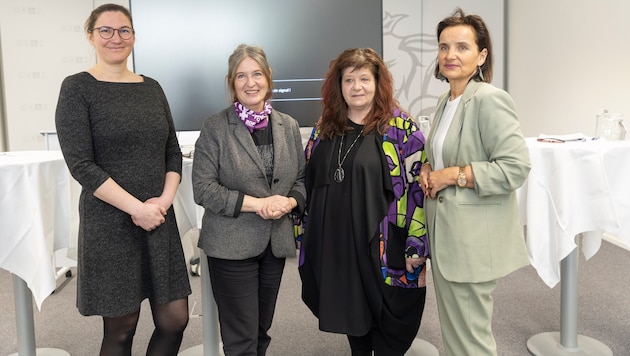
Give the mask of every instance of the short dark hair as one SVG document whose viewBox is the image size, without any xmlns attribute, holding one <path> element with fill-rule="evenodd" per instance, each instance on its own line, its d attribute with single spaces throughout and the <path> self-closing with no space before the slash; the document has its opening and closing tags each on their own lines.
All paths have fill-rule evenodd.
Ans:
<svg viewBox="0 0 630 356">
<path fill-rule="evenodd" d="M 485 48 L 487 51 L 486 59 L 484 63 L 480 68 L 483 75 L 483 80 L 478 74 L 473 78 L 478 81 L 491 82 L 493 75 L 493 54 L 491 38 L 486 24 L 480 16 L 476 15 L 466 15 L 461 8 L 456 8 L 452 15 L 442 20 L 437 26 L 437 36 L 438 40 L 443 30 L 448 27 L 463 25 L 471 27 L 475 34 L 475 41 L 478 47 L 478 50 L 481 51 Z M 439 64 L 436 64 L 434 75 L 436 78 L 440 79 L 440 71 Z"/>
</svg>

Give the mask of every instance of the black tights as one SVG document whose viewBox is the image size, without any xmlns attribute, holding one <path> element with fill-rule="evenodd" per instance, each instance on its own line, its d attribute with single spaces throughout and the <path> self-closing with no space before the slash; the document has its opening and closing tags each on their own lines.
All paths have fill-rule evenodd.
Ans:
<svg viewBox="0 0 630 356">
<path fill-rule="evenodd" d="M 188 323 L 188 299 L 184 298 L 161 305 L 151 302 L 151 308 L 155 329 L 148 346 L 146 355 L 155 356 L 169 356 L 177 354 L 183 337 L 183 333 Z M 139 311 L 120 317 L 104 317 L 104 334 L 100 352 L 100 356 L 131 356 L 133 339 L 139 319 L 140 311 Z"/>
</svg>

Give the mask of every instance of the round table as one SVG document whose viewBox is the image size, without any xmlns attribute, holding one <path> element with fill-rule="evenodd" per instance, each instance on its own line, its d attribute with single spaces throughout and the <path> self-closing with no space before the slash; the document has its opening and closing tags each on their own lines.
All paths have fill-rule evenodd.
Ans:
<svg viewBox="0 0 630 356">
<path fill-rule="evenodd" d="M 70 177 L 61 153 L 57 151 L 24 151 L 20 152 L 0 152 L 0 159 L 0 238 L 0 266 L 13 274 L 15 305 L 19 355 L 70 355 L 63 350 L 47 348 L 36 349 L 35 340 L 32 301 L 34 299 L 39 310 L 44 300 L 56 289 L 56 274 L 53 262 L 53 252 L 59 248 L 68 247 L 70 239 L 70 212 L 71 198 Z"/>
</svg>

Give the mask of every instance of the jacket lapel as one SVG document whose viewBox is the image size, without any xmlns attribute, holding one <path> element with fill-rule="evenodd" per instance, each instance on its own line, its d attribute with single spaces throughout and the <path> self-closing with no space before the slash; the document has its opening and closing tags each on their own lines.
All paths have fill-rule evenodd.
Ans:
<svg viewBox="0 0 630 356">
<path fill-rule="evenodd" d="M 244 151 L 247 152 L 252 160 L 260 170 L 264 177 L 266 172 L 259 154 L 258 150 L 255 145 L 249 131 L 241 121 L 236 114 L 235 110 L 233 108 L 230 110 L 228 110 L 228 121 L 231 126 L 233 135 Z"/>
<path fill-rule="evenodd" d="M 443 152 L 443 160 L 446 168 L 447 167 L 464 164 L 469 162 L 459 162 L 458 158 L 460 150 L 460 145 L 462 136 L 471 134 L 463 131 L 464 122 L 466 119 L 466 107 L 476 92 L 481 82 L 471 80 L 468 84 L 462 95 L 460 103 L 459 103 L 448 131 L 445 138 L 444 147 L 446 148 Z M 451 93 L 447 94 L 445 99 L 447 100 Z M 440 107 L 443 108 L 444 104 Z"/>
<path fill-rule="evenodd" d="M 434 116 L 434 121 L 432 124 L 432 128 L 427 139 L 431 147 L 433 142 L 434 136 L 436 129 L 439 125 L 440 121 L 441 121 L 444 108 L 446 101 L 450 95 L 450 91 L 441 96 L 438 101 L 437 110 Z M 432 149 L 426 151 L 428 162 L 434 167 L 435 165 L 435 160 L 434 153 Z"/>
</svg>

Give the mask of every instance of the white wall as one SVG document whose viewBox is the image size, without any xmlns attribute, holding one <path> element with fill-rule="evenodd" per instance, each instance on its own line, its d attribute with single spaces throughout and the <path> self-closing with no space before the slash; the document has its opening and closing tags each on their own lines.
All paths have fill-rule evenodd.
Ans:
<svg viewBox="0 0 630 356">
<path fill-rule="evenodd" d="M 432 116 L 435 111 L 438 97 L 448 89 L 448 84 L 437 80 L 433 75 L 436 62 L 437 50 L 436 28 L 439 21 L 452 14 L 456 7 L 460 6 L 467 13 L 480 15 L 486 22 L 491 32 L 494 44 L 495 72 L 493 83 L 500 87 L 504 88 L 504 0 L 487 0 L 481 1 L 461 0 L 420 1 L 416 0 L 383 0 L 383 57 L 394 77 L 397 98 L 400 102 L 403 109 L 409 112 L 416 120 L 421 116 Z"/>
<path fill-rule="evenodd" d="M 89 47 L 83 36 L 83 22 L 92 8 L 92 2 L 76 0 L 39 1 L 1 0 L 0 5 L 0 30 L 2 49 L 2 72 L 4 87 L 4 108 L 8 141 L 8 147 L 12 150 L 43 149 L 43 138 L 39 131 L 54 129 L 54 112 L 60 84 L 67 73 L 87 67 L 91 61 Z M 77 17 L 77 13 L 83 13 L 82 17 Z"/>
<path fill-rule="evenodd" d="M 41 131 L 54 131 L 54 114 L 61 82 L 66 76 L 90 68 L 95 62 L 95 54 L 85 37 L 83 25 L 93 8 L 107 2 L 112 2 L 128 6 L 128 0 L 105 1 L 101 0 L 0 0 L 0 39 L 2 60 L 0 64 L 0 76 L 3 86 L 3 95 L 1 103 L 5 117 L 0 117 L 0 136 L 3 130 L 8 142 L 4 142 L 0 139 L 0 150 L 38 150 L 45 149 L 45 143 Z"/>
<path fill-rule="evenodd" d="M 528 0 L 524 1 L 508 1 L 508 89 L 516 103 L 523 131 L 526 136 L 536 136 L 541 133 L 556 134 L 581 132 L 587 135 L 594 135 L 596 113 L 605 108 L 612 112 L 624 112 L 627 125 L 630 120 L 630 39 L 630 22 L 627 17 L 630 12 L 630 3 L 626 0 L 602 0 L 598 1 L 584 0 Z"/>
<path fill-rule="evenodd" d="M 5 108 L 4 101 L 2 73 L 2 51 L 0 50 L 0 151 L 5 151 L 7 146 L 5 137 L 6 129 L 5 125 L 6 123 L 4 109 Z M 0 48 L 2 42 L 0 37 Z"/>
</svg>

